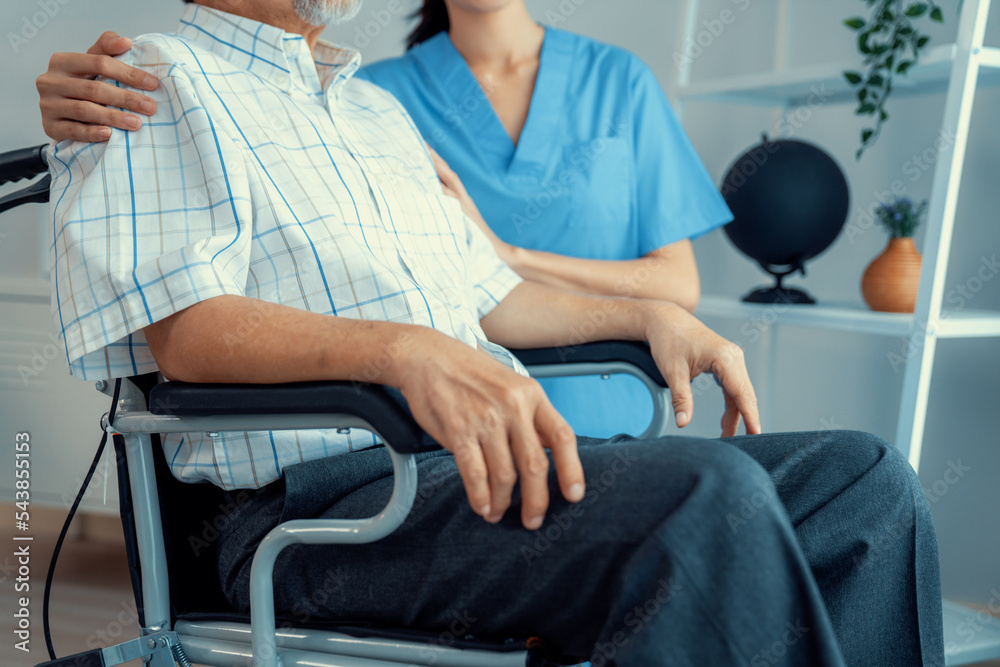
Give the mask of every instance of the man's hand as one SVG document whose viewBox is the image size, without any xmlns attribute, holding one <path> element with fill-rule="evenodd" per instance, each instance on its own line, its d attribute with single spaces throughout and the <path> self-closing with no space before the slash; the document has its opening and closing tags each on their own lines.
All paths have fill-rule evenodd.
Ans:
<svg viewBox="0 0 1000 667">
<path fill-rule="evenodd" d="M 761 430 L 756 396 L 747 372 L 742 348 L 720 337 L 678 305 L 646 302 L 649 313 L 646 330 L 646 337 L 650 344 L 652 353 L 670 388 L 677 427 L 683 427 L 690 423 L 694 407 L 690 380 L 706 372 L 714 374 L 722 388 L 725 399 L 725 410 L 721 421 L 722 437 L 736 436 L 741 416 L 745 421 L 747 434 L 759 434 Z"/>
<path fill-rule="evenodd" d="M 491 522 L 498 522 L 511 504 L 512 489 L 520 471 L 523 524 L 532 530 L 540 526 L 549 503 L 547 482 L 548 460 L 543 449 L 551 449 L 563 496 L 572 503 L 583 499 L 584 477 L 572 430 L 555 410 L 536 381 L 521 376 L 488 355 L 442 333 L 423 326 L 333 317 L 231 294 L 202 301 L 146 327 L 143 332 L 158 367 L 167 379 L 199 383 L 277 383 L 322 380 L 350 380 L 386 384 L 402 391 L 416 420 L 437 442 L 454 454 L 473 510 Z M 252 334 L 226 335 L 246 330 L 248 322 L 254 322 Z"/>
<path fill-rule="evenodd" d="M 127 130 L 137 130 L 142 124 L 140 117 L 117 110 L 123 108 L 140 114 L 151 115 L 156 112 L 156 104 L 151 98 L 132 91 L 127 91 L 108 83 L 94 81 L 100 75 L 138 89 L 154 90 L 160 85 L 156 78 L 142 70 L 125 65 L 113 57 L 129 50 L 133 42 L 110 31 L 104 33 L 86 54 L 72 53 L 56 53 L 51 57 L 48 70 L 36 79 L 44 132 L 55 141 L 70 140 L 93 142 L 105 141 L 111 136 L 111 127 Z"/>
<path fill-rule="evenodd" d="M 499 522 L 510 505 L 514 484 L 520 477 L 521 519 L 526 529 L 535 530 L 541 526 L 549 503 L 547 480 L 549 465 L 544 449 L 551 450 L 562 494 L 569 502 L 579 502 L 584 496 L 584 476 L 572 430 L 550 403 L 543 390 L 535 380 L 521 376 L 483 353 L 437 333 L 428 331 L 417 344 L 407 346 L 407 354 L 399 360 L 400 372 L 393 372 L 393 384 L 397 384 L 408 402 L 415 419 L 431 437 L 454 455 L 473 511 L 492 523 Z"/>
</svg>

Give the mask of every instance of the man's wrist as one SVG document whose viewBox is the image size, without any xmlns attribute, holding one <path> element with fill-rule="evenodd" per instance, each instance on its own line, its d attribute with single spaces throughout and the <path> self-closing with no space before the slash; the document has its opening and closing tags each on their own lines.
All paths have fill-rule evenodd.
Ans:
<svg viewBox="0 0 1000 667">
<path fill-rule="evenodd" d="M 429 327 L 417 325 L 399 324 L 391 334 L 384 339 L 381 351 L 366 360 L 362 381 L 390 386 L 401 390 L 410 378 L 422 372 L 421 364 L 435 355 L 434 351 L 451 338 Z"/>
</svg>

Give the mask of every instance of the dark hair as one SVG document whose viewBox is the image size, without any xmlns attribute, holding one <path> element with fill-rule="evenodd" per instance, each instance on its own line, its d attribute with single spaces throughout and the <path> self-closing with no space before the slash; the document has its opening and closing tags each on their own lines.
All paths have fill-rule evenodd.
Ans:
<svg viewBox="0 0 1000 667">
<path fill-rule="evenodd" d="M 407 38 L 406 43 L 408 50 L 442 32 L 448 31 L 450 27 L 450 22 L 444 0 L 424 0 L 422 7 L 411 15 L 411 18 L 419 18 L 420 22 Z"/>
</svg>

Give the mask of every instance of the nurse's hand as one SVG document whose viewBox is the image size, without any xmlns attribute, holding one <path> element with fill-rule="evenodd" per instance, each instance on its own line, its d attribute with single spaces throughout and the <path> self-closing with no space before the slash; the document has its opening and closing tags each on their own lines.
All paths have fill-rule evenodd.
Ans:
<svg viewBox="0 0 1000 667">
<path fill-rule="evenodd" d="M 515 251 L 514 247 L 502 241 L 487 224 L 471 197 L 466 190 L 461 180 L 444 159 L 428 145 L 427 147 L 433 160 L 435 168 L 445 194 L 458 200 L 464 213 L 477 224 L 490 240 L 501 259 L 508 264 L 512 264 Z"/>
<path fill-rule="evenodd" d="M 106 141 L 110 136 L 112 127 L 125 130 L 134 130 L 140 128 L 143 121 L 138 116 L 119 110 L 124 109 L 145 115 L 152 115 L 156 110 L 156 103 L 147 96 L 120 88 L 110 83 L 94 81 L 100 75 L 134 88 L 154 91 L 159 85 L 158 79 L 141 70 L 127 65 L 112 57 L 127 52 L 131 47 L 133 41 L 109 31 L 104 33 L 86 53 L 56 53 L 50 58 L 48 70 L 36 79 L 44 132 L 55 141 L 70 140 L 89 142 Z"/>
</svg>

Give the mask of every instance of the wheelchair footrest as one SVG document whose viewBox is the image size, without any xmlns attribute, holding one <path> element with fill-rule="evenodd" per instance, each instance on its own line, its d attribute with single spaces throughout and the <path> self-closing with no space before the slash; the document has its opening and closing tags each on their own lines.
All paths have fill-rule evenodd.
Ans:
<svg viewBox="0 0 1000 667">
<path fill-rule="evenodd" d="M 114 667 L 140 658 L 148 667 L 176 667 L 178 662 L 183 667 L 191 667 L 178 641 L 176 633 L 171 631 L 148 632 L 142 637 L 105 648 L 75 654 L 36 665 L 36 667 Z"/>
</svg>

